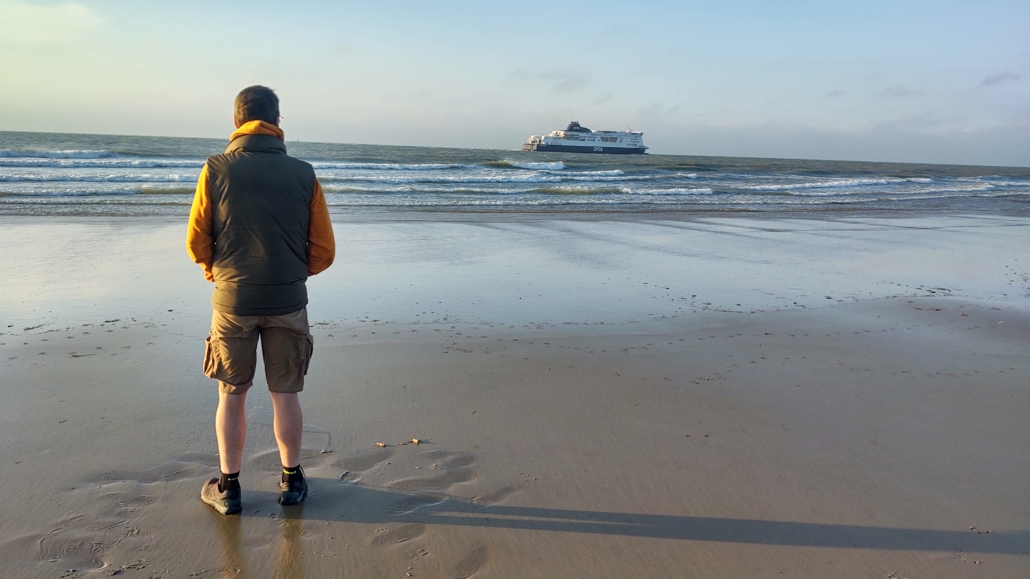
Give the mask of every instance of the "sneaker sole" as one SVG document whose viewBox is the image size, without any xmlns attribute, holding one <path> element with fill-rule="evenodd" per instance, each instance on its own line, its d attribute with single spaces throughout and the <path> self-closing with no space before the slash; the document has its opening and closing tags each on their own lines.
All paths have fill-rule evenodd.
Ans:
<svg viewBox="0 0 1030 579">
<path fill-rule="evenodd" d="M 242 512 L 242 501 L 229 503 L 211 500 L 204 496 L 202 488 L 200 497 L 203 502 L 213 508 L 222 515 L 227 515 L 238 514 Z"/>
<path fill-rule="evenodd" d="M 290 506 L 299 504 L 305 500 L 307 495 L 307 491 L 303 491 L 300 495 L 296 500 L 288 499 L 281 495 L 279 499 L 280 505 L 286 506 Z"/>
<path fill-rule="evenodd" d="M 230 515 L 242 513 L 242 505 L 228 505 L 214 502 L 202 497 L 202 501 L 213 508 L 222 515 Z"/>
<path fill-rule="evenodd" d="M 243 512 L 243 507 L 234 505 L 223 505 L 219 503 L 214 503 L 205 499 L 200 499 L 210 506 L 215 510 L 224 515 L 237 515 Z"/>
</svg>

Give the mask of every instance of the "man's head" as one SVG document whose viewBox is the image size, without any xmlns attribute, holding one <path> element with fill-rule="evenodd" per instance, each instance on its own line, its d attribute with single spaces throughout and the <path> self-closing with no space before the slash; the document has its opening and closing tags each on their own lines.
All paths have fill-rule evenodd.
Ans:
<svg viewBox="0 0 1030 579">
<path fill-rule="evenodd" d="M 239 127 L 249 121 L 258 120 L 278 125 L 279 119 L 279 101 L 277 95 L 269 88 L 257 84 L 243 89 L 237 96 L 235 100 L 234 115 L 235 125 Z"/>
</svg>

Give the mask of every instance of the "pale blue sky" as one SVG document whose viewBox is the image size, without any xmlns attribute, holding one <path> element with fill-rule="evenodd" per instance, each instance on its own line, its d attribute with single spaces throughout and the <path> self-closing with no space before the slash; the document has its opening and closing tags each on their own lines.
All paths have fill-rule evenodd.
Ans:
<svg viewBox="0 0 1030 579">
<path fill-rule="evenodd" d="M 852 3 L 749 1 L 709 3 L 675 2 L 365 2 L 132 2 L 123 1 L 33 2 L 0 0 L 0 130 L 54 131 L 224 137 L 231 131 L 231 102 L 239 88 L 260 82 L 278 90 L 288 140 L 516 149 L 527 136 L 560 128 L 573 118 L 594 129 L 641 129 L 653 153 L 931 162 L 1030 166 L 1030 3 L 1001 1 L 875 2 Z"/>
</svg>

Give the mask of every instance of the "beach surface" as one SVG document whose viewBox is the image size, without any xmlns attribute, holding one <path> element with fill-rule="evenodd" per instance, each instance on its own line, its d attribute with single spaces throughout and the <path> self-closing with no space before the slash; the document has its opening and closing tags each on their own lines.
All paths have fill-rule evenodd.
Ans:
<svg viewBox="0 0 1030 579">
<path fill-rule="evenodd" d="M 339 255 L 333 268 L 309 281 L 315 354 L 301 400 L 305 410 L 304 465 L 311 485 L 309 501 L 292 509 L 276 504 L 279 466 L 261 370 L 250 393 L 242 517 L 222 517 L 198 500 L 202 482 L 217 473 L 213 421 L 217 386 L 200 373 L 211 287 L 185 255 L 183 220 L 158 217 L 0 217 L 4 297 L 0 305 L 0 456 L 7 496 L 0 506 L 0 575 L 7 577 L 399 577 L 434 578 L 725 577 L 1024 577 L 1030 565 L 1030 217 L 992 213 L 929 215 L 836 215 L 826 218 L 647 215 L 520 215 L 371 213 L 333 216 Z"/>
</svg>

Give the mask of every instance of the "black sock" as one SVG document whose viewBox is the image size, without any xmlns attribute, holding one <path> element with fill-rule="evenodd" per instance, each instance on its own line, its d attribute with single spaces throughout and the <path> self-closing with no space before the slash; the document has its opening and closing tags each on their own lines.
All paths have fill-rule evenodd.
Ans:
<svg viewBox="0 0 1030 579">
<path fill-rule="evenodd" d="M 238 480 L 240 472 L 228 474 L 220 472 L 220 478 L 218 484 L 218 488 L 219 492 L 224 492 L 227 490 L 240 487 Z"/>
<path fill-rule="evenodd" d="M 298 464 L 297 466 L 290 468 L 283 466 L 283 477 L 284 481 L 289 482 L 300 482 L 304 480 L 304 476 L 302 470 Z"/>
</svg>

